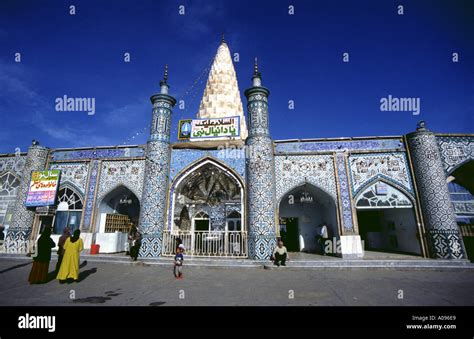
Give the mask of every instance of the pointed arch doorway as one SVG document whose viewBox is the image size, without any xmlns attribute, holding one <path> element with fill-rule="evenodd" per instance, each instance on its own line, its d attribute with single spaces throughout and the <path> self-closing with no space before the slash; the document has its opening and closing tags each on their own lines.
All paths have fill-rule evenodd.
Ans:
<svg viewBox="0 0 474 339">
<path fill-rule="evenodd" d="M 139 217 L 140 207 L 140 203 L 138 198 L 130 189 L 123 185 L 119 185 L 106 194 L 101 200 L 98 205 L 99 218 L 97 218 L 96 230 L 100 233 L 127 232 L 131 225 L 137 226 Z M 107 222 L 109 218 L 111 222 Z"/>
<path fill-rule="evenodd" d="M 209 158 L 194 165 L 176 178 L 172 186 L 170 201 L 171 208 L 170 225 L 169 229 L 164 232 L 163 243 L 163 255 L 173 255 L 178 240 L 182 241 L 186 248 L 187 253 L 196 256 L 207 256 L 245 257 L 247 253 L 247 239 L 244 224 L 244 188 L 242 179 L 231 169 L 216 160 Z"/>
<path fill-rule="evenodd" d="M 336 205 L 332 196 L 320 188 L 306 182 L 295 187 L 286 193 L 280 201 L 279 206 L 280 234 L 281 239 L 290 252 L 298 252 L 321 253 L 321 248 L 318 242 L 318 236 L 320 228 L 324 223 L 327 227 L 329 240 L 339 237 L 337 218 Z"/>
<path fill-rule="evenodd" d="M 447 180 L 451 199 L 456 216 L 456 221 L 459 227 L 460 232 L 462 236 L 467 255 L 471 262 L 474 262 L 474 160 L 470 160 L 458 166 L 452 171 L 450 173 Z"/>
<path fill-rule="evenodd" d="M 413 200 L 409 195 L 398 188 L 382 180 L 379 180 L 368 185 L 359 192 L 355 198 L 359 233 L 363 242 L 365 250 L 380 252 L 422 255 L 420 244 L 420 237 L 413 204 Z"/>
</svg>

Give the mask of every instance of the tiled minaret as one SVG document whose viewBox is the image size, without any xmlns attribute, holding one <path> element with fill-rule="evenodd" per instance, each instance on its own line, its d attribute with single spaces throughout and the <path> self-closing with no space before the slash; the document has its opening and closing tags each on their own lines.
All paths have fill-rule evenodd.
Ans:
<svg viewBox="0 0 474 339">
<path fill-rule="evenodd" d="M 22 175 L 22 180 L 18 192 L 13 210 L 12 221 L 9 227 L 5 241 L 5 246 L 7 252 L 18 253 L 27 253 L 28 249 L 28 243 L 30 239 L 34 220 L 35 212 L 32 210 L 26 209 L 25 204 L 26 197 L 29 187 L 32 171 L 40 171 L 45 170 L 49 149 L 42 146 L 36 141 L 34 139 L 32 144 L 28 150 L 25 164 Z M 36 241 L 36 239 L 31 240 Z"/>
<path fill-rule="evenodd" d="M 413 161 L 414 172 L 421 204 L 422 213 L 426 228 L 429 235 L 431 256 L 436 258 L 457 259 L 465 258 L 465 254 L 462 237 L 460 234 L 450 196 L 438 146 L 435 135 L 425 127 L 425 123 L 423 121 L 419 123 L 416 131 L 407 135 L 410 151 Z"/>
<path fill-rule="evenodd" d="M 220 118 L 234 116 L 240 116 L 241 139 L 245 139 L 248 134 L 241 101 L 236 74 L 233 64 L 229 48 L 223 38 L 212 65 L 197 116 L 199 118 Z"/>
<path fill-rule="evenodd" d="M 272 250 L 276 245 L 275 200 L 275 172 L 273 148 L 273 142 L 269 134 L 268 111 L 268 102 L 269 90 L 262 86 L 261 75 L 258 70 L 256 59 L 252 83 L 252 87 L 244 91 L 247 99 L 249 134 L 245 144 L 249 149 L 249 157 L 246 164 L 246 174 L 248 198 L 248 210 L 249 258 L 262 260 L 270 258 Z"/>
<path fill-rule="evenodd" d="M 168 94 L 169 87 L 167 83 L 168 72 L 166 66 L 163 80 L 160 83 L 160 93 L 150 97 L 153 107 L 150 137 L 147 143 L 144 187 L 143 185 L 142 205 L 140 213 L 139 229 L 143 236 L 142 243 L 140 250 L 140 256 L 148 257 L 160 255 L 165 222 L 166 206 L 170 165 L 170 132 L 172 109 L 177 101 Z"/>
</svg>

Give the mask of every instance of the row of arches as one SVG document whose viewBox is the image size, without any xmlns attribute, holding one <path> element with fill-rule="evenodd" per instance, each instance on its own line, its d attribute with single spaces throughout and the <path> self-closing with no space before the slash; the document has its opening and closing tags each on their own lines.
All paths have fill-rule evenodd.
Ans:
<svg viewBox="0 0 474 339">
<path fill-rule="evenodd" d="M 358 193 L 354 198 L 358 223 L 358 231 L 364 243 L 365 250 L 421 254 L 420 241 L 415 213 L 413 207 L 413 198 L 406 192 L 381 179 L 369 184 Z M 323 190 L 309 183 L 304 183 L 285 194 L 279 204 L 280 235 L 289 250 L 294 251 L 314 252 L 322 254 L 328 254 L 318 241 L 322 225 L 327 227 L 329 242 L 335 242 L 340 237 L 341 231 L 338 226 L 337 206 L 332 196 Z M 337 245 L 332 244 L 331 249 L 331 254 L 336 254 Z"/>
<path fill-rule="evenodd" d="M 169 231 L 190 232 L 232 231 L 245 232 L 245 192 L 242 178 L 232 170 L 216 160 L 208 158 L 192 165 L 175 178 L 171 187 Z M 361 189 L 354 198 L 358 225 L 358 231 L 365 243 L 365 249 L 370 250 L 421 254 L 420 237 L 414 206 L 413 196 L 394 184 L 380 178 Z M 313 252 L 318 251 L 317 237 L 318 227 L 324 223 L 328 228 L 329 238 L 339 238 L 340 234 L 337 206 L 334 198 L 324 190 L 309 183 L 302 183 L 290 191 L 278 202 L 279 232 L 290 250 Z M 55 216 L 42 216 L 41 227 L 49 224 L 57 235 L 67 226 L 74 229 L 79 227 L 84 207 L 83 195 L 72 185 L 65 183 L 59 190 L 57 211 Z M 140 202 L 133 192 L 123 185 L 119 185 L 106 194 L 98 203 L 96 211 L 96 232 L 100 229 L 101 215 L 112 213 L 128 215 L 133 223 L 138 225 Z M 447 179 L 453 203 L 474 206 L 473 184 L 474 161 L 469 162 L 456 168 Z M 8 212 L 14 202 L 20 181 L 14 174 L 7 172 L 0 176 L 0 224 L 7 225 L 12 215 Z M 457 211 L 457 217 L 460 227 L 468 226 L 472 228 L 474 221 L 474 210 Z"/>
<path fill-rule="evenodd" d="M 54 214 L 37 215 L 32 236 L 35 237 L 46 227 L 52 228 L 52 234 L 58 235 L 62 233 L 67 226 L 71 232 L 81 227 L 82 218 L 84 210 L 84 197 L 76 187 L 69 183 L 63 183 L 58 191 L 57 200 L 58 204 Z M 100 229 L 102 217 L 107 214 L 119 214 L 128 216 L 133 224 L 138 225 L 140 206 L 139 200 L 132 191 L 123 185 L 119 185 L 113 189 L 102 198 L 98 204 L 96 210 L 96 232 L 105 231 Z"/>
</svg>

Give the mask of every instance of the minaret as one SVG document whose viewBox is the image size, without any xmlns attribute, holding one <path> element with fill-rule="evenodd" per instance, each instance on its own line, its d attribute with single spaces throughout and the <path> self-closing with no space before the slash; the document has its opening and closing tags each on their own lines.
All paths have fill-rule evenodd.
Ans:
<svg viewBox="0 0 474 339">
<path fill-rule="evenodd" d="M 436 258 L 455 259 L 463 259 L 465 255 L 462 236 L 460 234 L 451 200 L 438 146 L 435 135 L 425 127 L 424 120 L 418 124 L 417 130 L 407 135 L 409 150 L 412 159 L 416 182 L 424 221 L 429 235 L 431 256 Z"/>
<path fill-rule="evenodd" d="M 197 118 L 221 118 L 234 116 L 238 116 L 240 119 L 241 139 L 245 139 L 248 135 L 238 83 L 229 48 L 223 37 L 213 62 L 199 108 Z"/>
<path fill-rule="evenodd" d="M 140 256 L 148 257 L 161 255 L 161 251 L 163 231 L 165 224 L 166 205 L 168 188 L 168 182 L 170 166 L 170 132 L 172 109 L 176 102 L 175 98 L 168 95 L 169 87 L 167 83 L 168 73 L 168 69 L 166 64 L 163 80 L 160 83 L 160 93 L 152 95 L 150 99 L 153 105 L 151 129 L 146 151 L 145 175 L 140 214 L 139 230 L 143 235 L 142 244 L 140 250 Z"/>
<path fill-rule="evenodd" d="M 13 210 L 12 221 L 6 235 L 5 246 L 7 252 L 20 253 L 27 253 L 28 249 L 28 243 L 30 239 L 34 221 L 35 211 L 26 209 L 25 205 L 25 201 L 29 188 L 32 171 L 41 171 L 45 169 L 49 152 L 49 149 L 40 145 L 35 139 L 32 143 L 28 150 L 25 164 L 22 175 L 22 180 L 18 192 Z M 35 242 L 36 238 L 31 240 Z"/>
<path fill-rule="evenodd" d="M 249 257 L 253 259 L 262 260 L 270 258 L 272 251 L 276 245 L 275 200 L 275 175 L 273 143 L 269 133 L 268 112 L 268 102 L 269 90 L 262 86 L 261 74 L 258 70 L 257 60 L 255 59 L 254 73 L 252 79 L 252 87 L 245 91 L 247 101 L 249 134 L 246 142 L 249 152 L 249 157 L 246 163 L 246 172 L 248 203 L 248 210 Z"/>
</svg>

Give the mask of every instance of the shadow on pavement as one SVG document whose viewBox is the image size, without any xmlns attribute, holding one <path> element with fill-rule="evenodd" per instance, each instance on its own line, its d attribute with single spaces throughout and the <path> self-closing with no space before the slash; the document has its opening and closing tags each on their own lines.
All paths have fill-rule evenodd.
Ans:
<svg viewBox="0 0 474 339">
<path fill-rule="evenodd" d="M 97 272 L 97 268 L 92 268 L 90 269 L 85 271 L 81 271 L 79 274 L 79 278 L 78 278 L 77 282 L 81 282 L 88 277 L 88 276 Z"/>
<path fill-rule="evenodd" d="M 31 264 L 33 262 L 29 262 L 27 263 L 19 264 L 8 268 L 1 271 L 0 270 L 0 274 L 7 272 L 11 270 L 12 270 L 26 266 Z"/>
</svg>

